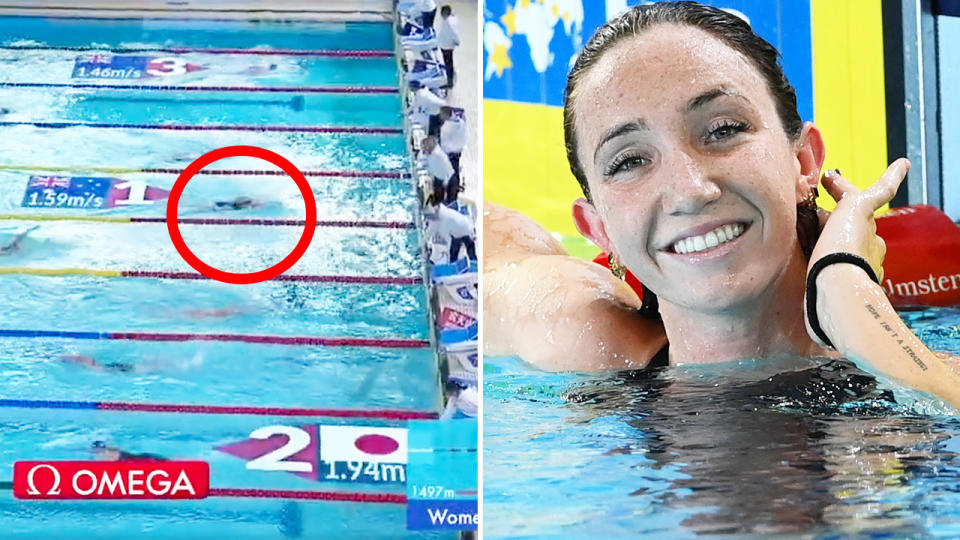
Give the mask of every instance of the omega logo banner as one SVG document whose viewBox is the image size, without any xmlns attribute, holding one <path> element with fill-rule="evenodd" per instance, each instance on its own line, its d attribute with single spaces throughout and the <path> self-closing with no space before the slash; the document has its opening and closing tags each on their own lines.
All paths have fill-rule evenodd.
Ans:
<svg viewBox="0 0 960 540">
<path fill-rule="evenodd" d="M 112 462 L 90 461 L 21 461 L 14 464 L 14 496 L 20 499 L 201 499 L 207 497 L 209 489 L 209 464 L 198 461 L 132 461 Z"/>
</svg>

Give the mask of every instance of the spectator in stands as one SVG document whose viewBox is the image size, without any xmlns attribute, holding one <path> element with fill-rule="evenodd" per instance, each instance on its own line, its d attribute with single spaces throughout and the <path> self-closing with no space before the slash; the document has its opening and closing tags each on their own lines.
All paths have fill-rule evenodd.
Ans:
<svg viewBox="0 0 960 540">
<path fill-rule="evenodd" d="M 448 157 L 436 142 L 436 138 L 431 135 L 423 139 L 421 147 L 422 155 L 427 159 L 427 169 L 433 180 L 433 195 L 438 203 L 455 201 L 459 190 L 459 178 Z"/>
<path fill-rule="evenodd" d="M 435 195 L 427 198 L 427 214 L 435 217 L 437 221 L 436 229 L 437 235 L 450 241 L 449 256 L 449 262 L 453 263 L 458 260 L 461 249 L 465 246 L 469 260 L 477 260 L 474 238 L 475 234 L 475 227 L 471 218 L 441 203 Z"/>
<path fill-rule="evenodd" d="M 437 34 L 438 45 L 441 51 L 444 61 L 447 78 L 447 88 L 453 88 L 455 74 L 454 67 L 454 50 L 460 43 L 459 29 L 457 19 L 449 5 L 444 5 L 440 11 L 442 19 Z"/>
<path fill-rule="evenodd" d="M 440 109 L 440 119 L 442 122 L 440 129 L 440 145 L 442 149 L 447 155 L 457 175 L 461 176 L 460 163 L 460 158 L 466 144 L 467 132 L 465 123 L 461 114 L 455 113 L 453 108 L 445 106 Z"/>
<path fill-rule="evenodd" d="M 428 135 L 435 136 L 439 135 L 440 123 L 440 118 L 439 114 L 442 107 L 446 105 L 444 99 L 431 92 L 429 88 L 424 87 L 419 81 L 411 81 L 410 86 L 414 93 L 411 106 L 414 121 L 419 123 L 428 129 Z"/>
</svg>

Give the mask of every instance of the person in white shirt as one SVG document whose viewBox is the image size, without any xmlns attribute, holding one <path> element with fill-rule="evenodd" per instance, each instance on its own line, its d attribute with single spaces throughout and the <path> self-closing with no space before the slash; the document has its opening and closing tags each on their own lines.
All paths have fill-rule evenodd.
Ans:
<svg viewBox="0 0 960 540">
<path fill-rule="evenodd" d="M 453 88 L 455 74 L 454 67 L 454 50 L 460 43 L 459 29 L 457 19 L 449 5 L 445 5 L 439 10 L 442 18 L 437 33 L 438 45 L 441 51 L 444 61 L 445 68 L 447 76 L 447 88 Z"/>
<path fill-rule="evenodd" d="M 435 231 L 438 236 L 450 240 L 449 263 L 458 261 L 461 248 L 466 247 L 468 259 L 477 260 L 474 238 L 475 234 L 475 227 L 473 221 L 467 216 L 442 204 L 438 198 L 433 195 L 427 198 L 426 214 L 436 216 L 437 223 Z"/>
<path fill-rule="evenodd" d="M 448 157 L 438 145 L 434 136 L 428 136 L 422 140 L 422 151 L 427 161 L 427 169 L 433 180 L 433 196 L 440 202 L 450 202 L 455 201 L 459 190 L 459 178 Z"/>
<path fill-rule="evenodd" d="M 436 13 L 437 5 L 435 0 L 417 0 L 417 9 L 420 11 L 425 34 L 427 33 L 432 29 Z"/>
<path fill-rule="evenodd" d="M 435 136 L 439 135 L 440 123 L 440 119 L 439 114 L 442 107 L 446 105 L 445 100 L 432 92 L 418 81 L 411 81 L 410 86 L 414 93 L 411 105 L 412 113 L 412 119 L 427 128 L 428 135 Z"/>
<path fill-rule="evenodd" d="M 440 119 L 442 123 L 440 130 L 440 143 L 441 147 L 448 157 L 458 175 L 460 175 L 460 158 L 466 143 L 467 133 L 466 126 L 462 116 L 453 113 L 453 108 L 445 106 L 440 109 Z"/>
</svg>

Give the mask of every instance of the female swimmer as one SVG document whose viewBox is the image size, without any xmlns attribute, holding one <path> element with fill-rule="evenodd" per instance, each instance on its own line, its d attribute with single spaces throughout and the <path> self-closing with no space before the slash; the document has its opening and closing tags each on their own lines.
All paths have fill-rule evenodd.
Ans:
<svg viewBox="0 0 960 540">
<path fill-rule="evenodd" d="M 21 243 L 28 234 L 40 226 L 34 226 L 17 234 L 14 237 L 10 242 L 0 247 L 0 255 L 10 255 L 21 250 Z"/>
<path fill-rule="evenodd" d="M 97 460 L 102 461 L 167 461 L 167 458 L 156 454 L 148 453 L 133 453 L 114 447 L 108 445 L 103 441 L 98 440 L 91 443 L 91 450 Z"/>
<path fill-rule="evenodd" d="M 651 291 L 643 303 L 629 287 L 600 266 L 570 257 L 546 231 L 516 212 L 489 204 L 485 211 L 485 354 L 517 355 L 542 368 L 587 370 L 641 368 L 654 363 L 703 363 L 793 355 L 849 358 L 876 374 L 882 374 L 960 406 L 960 377 L 952 367 L 958 358 L 931 352 L 903 323 L 870 272 L 882 278 L 883 240 L 876 235 L 873 213 L 892 198 L 910 165 L 905 159 L 896 160 L 875 184 L 862 192 L 837 173 L 821 174 L 826 148 L 818 127 L 799 118 L 795 94 L 779 65 L 777 51 L 734 14 L 691 2 L 668 2 L 634 7 L 602 27 L 588 42 L 568 77 L 564 113 L 568 160 L 585 196 L 573 204 L 574 219 L 579 231 L 611 255 L 612 267 L 626 267 Z M 814 192 L 819 181 L 838 204 L 817 235 L 807 230 Z M 811 313 L 805 311 L 805 292 L 811 293 Z M 819 322 L 821 338 L 810 326 Z"/>
</svg>

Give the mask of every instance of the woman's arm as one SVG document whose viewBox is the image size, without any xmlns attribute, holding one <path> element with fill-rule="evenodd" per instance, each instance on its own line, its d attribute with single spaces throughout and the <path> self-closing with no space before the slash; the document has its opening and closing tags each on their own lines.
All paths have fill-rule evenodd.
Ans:
<svg viewBox="0 0 960 540">
<path fill-rule="evenodd" d="M 904 323 L 890 303 L 881 286 L 871 281 L 863 270 L 851 265 L 837 264 L 825 268 L 818 277 L 818 312 L 821 316 L 821 324 L 839 351 L 858 364 L 888 376 L 905 385 L 928 392 L 960 409 L 960 375 L 954 368 L 957 364 L 957 357 L 929 350 Z"/>
<path fill-rule="evenodd" d="M 629 286 L 614 277 L 604 267 L 568 255 L 562 246 L 545 230 L 528 217 L 502 206 L 485 202 L 484 211 L 483 311 L 484 323 L 484 355 L 516 355 L 541 368 L 563 370 L 597 370 L 619 368 L 642 368 L 667 341 L 661 323 L 644 319 L 635 313 L 641 302 Z"/>
<path fill-rule="evenodd" d="M 957 357 L 931 352 L 903 322 L 887 298 L 882 287 L 872 281 L 864 270 L 854 265 L 839 263 L 825 267 L 817 277 L 817 314 L 820 324 L 839 352 L 862 366 L 890 377 L 901 383 L 934 395 L 960 409 L 960 374 L 955 368 Z M 902 159 L 895 161 L 880 180 L 862 193 L 839 175 L 824 176 L 824 186 L 838 203 L 824 229 L 811 257 L 811 265 L 827 254 L 845 251 L 865 257 L 882 280 L 882 262 L 886 246 L 877 235 L 872 213 L 892 198 L 909 167 L 909 162 Z"/>
</svg>

